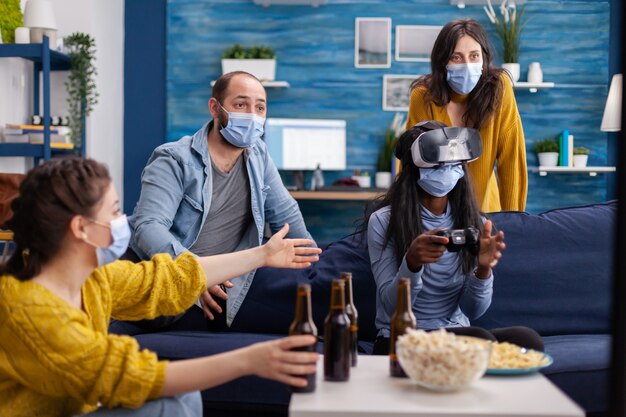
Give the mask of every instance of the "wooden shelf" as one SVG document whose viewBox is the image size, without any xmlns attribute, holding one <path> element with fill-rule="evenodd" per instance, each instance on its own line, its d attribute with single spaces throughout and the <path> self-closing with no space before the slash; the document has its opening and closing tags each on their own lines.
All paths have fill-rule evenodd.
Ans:
<svg viewBox="0 0 626 417">
<path fill-rule="evenodd" d="M 261 83 L 264 87 L 271 88 L 289 88 L 290 84 L 286 81 L 261 81 Z M 215 84 L 215 80 L 214 80 L 210 82 L 212 87 Z"/>
<path fill-rule="evenodd" d="M 368 191 L 368 189 L 362 189 L 364 190 L 352 191 L 290 191 L 290 194 L 297 200 L 332 200 L 355 201 L 364 201 L 371 200 L 383 194 L 381 191 Z"/>
<path fill-rule="evenodd" d="M 530 89 L 528 90 L 532 93 L 536 93 L 539 89 L 551 88 L 555 87 L 555 83 L 553 82 L 532 83 L 523 81 L 518 81 L 514 83 L 514 88 L 519 89 Z"/>
<path fill-rule="evenodd" d="M 569 174 L 577 174 L 584 173 L 590 176 L 597 176 L 598 173 L 608 173 L 616 171 L 616 167 L 612 166 L 593 166 L 579 167 L 549 166 L 539 166 L 537 167 L 530 167 L 530 170 L 533 172 L 539 173 L 540 176 L 546 176 L 550 173 Z"/>
</svg>

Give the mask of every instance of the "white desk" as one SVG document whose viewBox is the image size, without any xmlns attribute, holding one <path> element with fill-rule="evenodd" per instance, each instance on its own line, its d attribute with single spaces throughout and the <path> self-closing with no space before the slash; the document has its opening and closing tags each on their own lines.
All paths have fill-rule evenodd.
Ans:
<svg viewBox="0 0 626 417">
<path fill-rule="evenodd" d="M 544 417 L 584 417 L 584 411 L 580 408 L 541 374 L 537 373 L 530 375 L 510 377 L 485 376 L 464 390 L 452 393 L 439 393 L 428 391 L 417 386 L 408 379 L 401 379 L 388 377 L 388 356 L 370 356 L 360 355 L 357 368 L 351 368 L 350 382 L 326 382 L 323 378 L 323 358 L 318 362 L 317 383 L 316 392 L 309 394 L 293 394 L 289 408 L 289 417 L 339 416 L 344 417 L 379 417 L 398 416 L 437 417 L 483 416 L 494 417 L 521 417 L 525 416 Z"/>
</svg>

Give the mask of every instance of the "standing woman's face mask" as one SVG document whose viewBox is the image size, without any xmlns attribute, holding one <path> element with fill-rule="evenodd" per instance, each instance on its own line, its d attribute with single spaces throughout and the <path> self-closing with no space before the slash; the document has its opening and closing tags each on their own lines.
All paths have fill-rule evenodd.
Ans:
<svg viewBox="0 0 626 417">
<path fill-rule="evenodd" d="M 478 83 L 482 74 L 483 63 L 482 50 L 481 45 L 470 36 L 466 35 L 460 38 L 450 59 L 446 67 L 447 73 L 447 80 L 450 88 L 458 94 L 465 95 L 470 93 Z"/>
</svg>

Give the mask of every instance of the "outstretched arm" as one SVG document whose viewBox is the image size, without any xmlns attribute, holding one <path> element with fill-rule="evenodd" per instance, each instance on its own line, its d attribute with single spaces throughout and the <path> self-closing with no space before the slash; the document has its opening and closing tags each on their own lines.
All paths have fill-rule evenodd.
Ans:
<svg viewBox="0 0 626 417">
<path fill-rule="evenodd" d="M 263 266 L 298 269 L 306 268 L 319 259 L 318 255 L 322 250 L 314 247 L 304 247 L 315 243 L 309 239 L 284 239 L 289 230 L 289 225 L 285 224 L 265 245 L 233 253 L 203 257 L 197 258 L 207 278 L 207 288 Z"/>
<path fill-rule="evenodd" d="M 278 381 L 286 384 L 303 387 L 307 385 L 304 375 L 315 372 L 319 354 L 315 352 L 300 352 L 290 351 L 294 348 L 313 344 L 316 339 L 312 336 L 293 336 L 276 340 L 254 344 L 250 346 L 224 353 L 201 358 L 171 362 L 167 366 L 162 396 L 171 396 L 197 390 L 207 389 L 246 375 L 253 375 Z"/>
</svg>

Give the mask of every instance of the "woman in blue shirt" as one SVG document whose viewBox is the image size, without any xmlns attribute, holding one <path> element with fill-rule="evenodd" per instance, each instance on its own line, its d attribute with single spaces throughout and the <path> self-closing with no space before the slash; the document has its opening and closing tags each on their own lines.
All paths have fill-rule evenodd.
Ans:
<svg viewBox="0 0 626 417">
<path fill-rule="evenodd" d="M 412 308 L 417 320 L 417 327 L 426 330 L 444 328 L 455 333 L 514 343 L 529 348 L 543 350 L 541 338 L 534 330 L 523 327 L 487 330 L 470 326 L 470 321 L 483 315 L 490 305 L 493 292 L 493 269 L 505 248 L 503 231 L 492 234 L 492 223 L 481 215 L 471 185 L 466 162 L 478 157 L 481 151 L 479 143 L 472 150 L 464 140 L 450 140 L 452 132 L 458 134 L 459 138 L 475 136 L 480 139 L 476 130 L 463 128 L 448 128 L 443 123 L 431 121 L 419 123 L 399 137 L 395 152 L 402 165 L 402 170 L 386 195 L 379 200 L 367 223 L 369 255 L 377 287 L 376 312 L 377 339 L 374 348 L 374 354 L 387 354 L 389 349 L 390 319 L 396 307 L 397 285 L 400 278 L 410 278 Z M 464 229 L 470 227 L 479 231 L 480 249 L 476 256 L 466 248 L 454 253 L 445 249 L 449 239 L 436 233 L 448 229 Z M 422 134 L 432 132 L 440 135 L 448 150 L 438 145 L 433 148 L 441 160 L 428 162 L 427 148 L 435 143 Z M 464 158 L 454 157 L 452 146 L 467 146 Z"/>
</svg>

